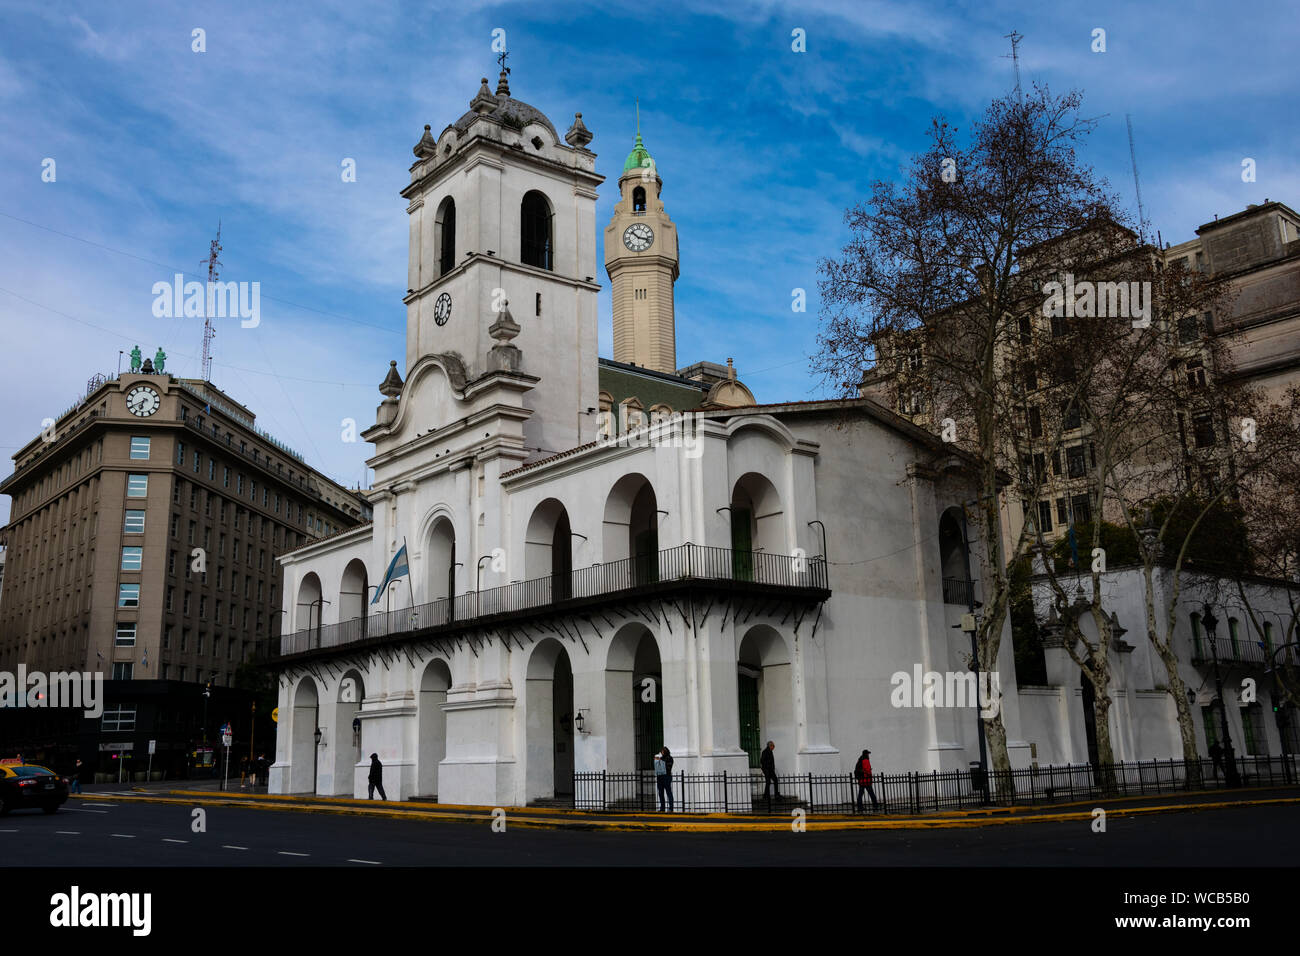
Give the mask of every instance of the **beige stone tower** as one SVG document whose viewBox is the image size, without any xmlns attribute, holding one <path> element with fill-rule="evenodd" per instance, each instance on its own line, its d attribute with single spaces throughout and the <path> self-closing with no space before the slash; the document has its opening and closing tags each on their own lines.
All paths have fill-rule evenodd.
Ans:
<svg viewBox="0 0 1300 956">
<path fill-rule="evenodd" d="M 643 144 L 638 127 L 634 148 L 629 154 L 619 181 L 620 197 L 605 233 L 605 262 L 612 288 L 614 347 L 614 360 L 675 375 L 676 371 L 673 285 L 679 274 L 676 228 L 669 218 L 660 199 L 662 181 L 652 158 Z"/>
</svg>

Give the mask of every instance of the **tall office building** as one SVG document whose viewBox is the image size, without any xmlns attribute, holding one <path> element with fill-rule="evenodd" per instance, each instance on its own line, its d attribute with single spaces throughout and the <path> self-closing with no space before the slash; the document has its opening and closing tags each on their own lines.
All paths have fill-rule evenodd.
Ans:
<svg viewBox="0 0 1300 956">
<path fill-rule="evenodd" d="M 246 726 L 248 707 L 232 689 L 237 668 L 252 655 L 256 644 L 280 634 L 280 576 L 276 555 L 368 519 L 367 501 L 312 469 L 301 456 L 256 427 L 254 413 L 209 383 L 156 372 L 148 359 L 135 373 L 91 378 L 84 398 L 58 417 L 14 456 L 15 472 L 0 484 L 0 492 L 13 498 L 9 525 L 2 531 L 8 545 L 7 578 L 0 604 L 0 669 L 14 674 L 21 663 L 30 672 L 103 672 L 107 702 L 101 719 L 82 721 L 81 712 L 29 709 L 5 713 L 4 746 L 63 764 L 76 758 L 109 771 L 115 754 L 142 754 L 155 739 L 154 768 L 180 768 L 184 755 L 228 718 Z M 209 726 L 197 727 L 206 708 Z"/>
</svg>

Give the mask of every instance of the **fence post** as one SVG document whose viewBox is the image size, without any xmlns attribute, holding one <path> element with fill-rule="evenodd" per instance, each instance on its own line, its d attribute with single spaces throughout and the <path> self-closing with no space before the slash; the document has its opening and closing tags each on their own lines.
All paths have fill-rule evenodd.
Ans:
<svg viewBox="0 0 1300 956">
<path fill-rule="evenodd" d="M 723 777 L 724 814 L 729 812 L 728 796 L 728 788 L 727 771 L 724 770 L 722 775 Z"/>
<path fill-rule="evenodd" d="M 813 813 L 816 809 L 813 788 L 813 775 L 811 771 L 808 774 L 809 796 L 809 813 Z"/>
</svg>

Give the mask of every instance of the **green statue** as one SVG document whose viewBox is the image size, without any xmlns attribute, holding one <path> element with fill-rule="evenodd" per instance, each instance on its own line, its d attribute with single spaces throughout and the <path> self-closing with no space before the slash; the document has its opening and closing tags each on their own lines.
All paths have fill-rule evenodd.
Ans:
<svg viewBox="0 0 1300 956">
<path fill-rule="evenodd" d="M 142 352 L 137 344 L 132 350 L 130 354 L 130 371 L 137 374 L 140 370 L 142 362 Z"/>
<path fill-rule="evenodd" d="M 163 373 L 164 369 L 164 365 L 166 358 L 166 354 L 161 347 L 159 347 L 154 359 L 154 371 L 157 373 Z"/>
</svg>

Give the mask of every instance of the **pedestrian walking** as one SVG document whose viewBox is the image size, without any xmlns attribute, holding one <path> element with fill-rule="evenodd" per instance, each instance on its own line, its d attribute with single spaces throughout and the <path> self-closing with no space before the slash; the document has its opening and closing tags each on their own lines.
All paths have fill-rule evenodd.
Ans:
<svg viewBox="0 0 1300 956">
<path fill-rule="evenodd" d="M 864 792 L 870 796 L 873 812 L 878 811 L 878 801 L 872 785 L 872 769 L 869 757 L 871 752 L 865 748 L 855 766 L 855 776 L 858 786 L 856 801 L 857 812 L 863 812 L 863 796 Z"/>
<path fill-rule="evenodd" d="M 256 772 L 257 782 L 264 786 L 269 786 L 269 762 L 263 752 L 257 757 Z"/>
<path fill-rule="evenodd" d="M 774 761 L 774 742 L 769 740 L 760 760 L 761 767 L 765 780 L 764 799 L 768 798 L 769 790 L 773 791 L 776 798 L 780 797 Z"/>
<path fill-rule="evenodd" d="M 382 800 L 387 800 L 386 795 L 382 783 L 382 765 L 376 753 L 372 753 L 368 779 L 369 789 L 368 799 L 373 799 L 374 791 L 378 789 Z"/>
<path fill-rule="evenodd" d="M 83 772 L 83 761 L 77 758 L 72 776 L 71 789 L 71 793 L 81 793 L 81 776 Z"/>
<path fill-rule="evenodd" d="M 665 811 L 665 797 L 667 806 L 667 812 L 673 812 L 673 797 L 671 787 L 671 767 L 672 759 L 665 748 L 654 756 L 654 765 L 660 813 Z"/>
<path fill-rule="evenodd" d="M 1216 742 L 1209 745 L 1208 752 L 1213 762 L 1213 767 L 1216 777 L 1223 768 L 1223 749 L 1221 745 Z"/>
</svg>

